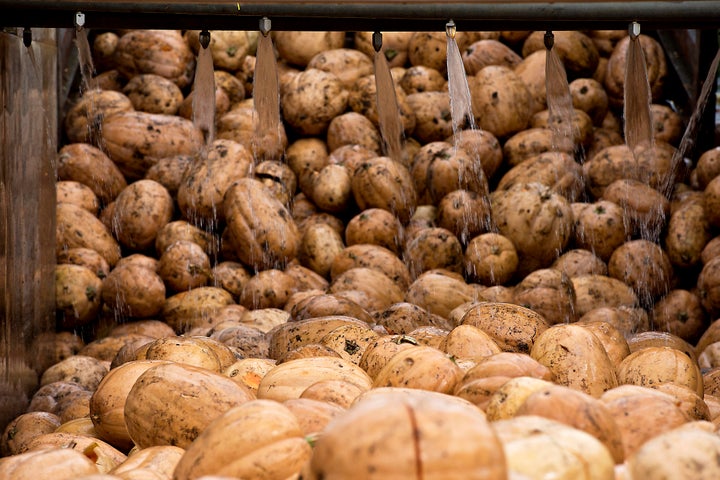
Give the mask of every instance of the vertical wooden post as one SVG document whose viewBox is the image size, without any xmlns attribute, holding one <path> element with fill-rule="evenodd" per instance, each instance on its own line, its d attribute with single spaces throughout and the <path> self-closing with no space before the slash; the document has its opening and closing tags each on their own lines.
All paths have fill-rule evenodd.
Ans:
<svg viewBox="0 0 720 480">
<path fill-rule="evenodd" d="M 0 32 L 0 142 L 0 429 L 26 408 L 29 397 L 37 386 L 38 373 L 35 367 L 36 352 L 32 348 L 33 340 L 42 333 L 54 329 L 55 201 L 55 164 L 57 152 L 57 52 L 54 28 L 25 31 L 25 41 L 32 40 L 28 48 L 23 42 L 23 28 Z"/>
</svg>

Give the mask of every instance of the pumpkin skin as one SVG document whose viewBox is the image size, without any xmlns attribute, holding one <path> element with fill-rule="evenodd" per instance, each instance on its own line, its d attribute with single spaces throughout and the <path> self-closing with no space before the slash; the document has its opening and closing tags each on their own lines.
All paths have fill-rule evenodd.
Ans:
<svg viewBox="0 0 720 480">
<path fill-rule="evenodd" d="M 312 480 L 326 480 L 383 479 L 387 478 L 400 479 L 507 479 L 505 457 L 501 445 L 482 412 L 471 404 L 463 400 L 435 392 L 390 388 L 372 390 L 371 394 L 360 398 L 347 412 L 330 422 L 315 445 L 313 457 L 303 477 Z"/>
<path fill-rule="evenodd" d="M 174 82 L 178 87 L 183 88 L 192 83 L 195 66 L 195 58 L 190 48 L 178 30 L 133 30 L 120 37 L 114 53 L 114 58 L 117 68 L 128 79 L 138 73 L 153 73 L 164 77 Z"/>
<path fill-rule="evenodd" d="M 294 398 L 299 398 L 308 387 L 319 381 L 331 379 L 347 381 L 355 384 L 366 390 L 372 386 L 372 380 L 362 369 L 350 361 L 341 358 L 326 356 L 298 358 L 277 365 L 265 374 L 259 385 L 257 395 L 258 399 L 268 399 L 282 402 Z"/>
<path fill-rule="evenodd" d="M 518 268 L 520 274 L 525 275 L 536 269 L 548 267 L 565 250 L 573 233 L 573 217 L 570 202 L 564 197 L 554 192 L 548 187 L 535 182 L 527 184 L 515 184 L 507 190 L 495 190 L 490 197 L 493 210 L 492 218 L 500 233 L 510 239 L 516 248 L 520 262 Z"/>
<path fill-rule="evenodd" d="M 67 480 L 78 478 L 87 475 L 100 474 L 96 464 L 81 452 L 72 449 L 56 447 L 55 448 L 36 450 L 0 459 L 0 477 L 18 480 Z"/>
<path fill-rule="evenodd" d="M 551 478 L 580 480 L 601 479 L 610 480 L 615 478 L 614 471 L 614 461 L 609 451 L 601 442 L 591 435 L 581 430 L 556 421 L 533 415 L 523 415 L 511 419 L 498 421 L 492 424 L 503 444 L 511 476 L 518 475 L 518 478 Z"/>
<path fill-rule="evenodd" d="M 375 157 L 359 163 L 354 171 L 351 184 L 353 195 L 357 204 L 361 209 L 380 208 L 390 211 L 398 217 L 403 224 L 407 223 L 414 212 L 417 202 L 417 195 L 410 171 L 404 166 L 388 157 Z"/>
<path fill-rule="evenodd" d="M 400 351 L 391 357 L 386 364 L 378 373 L 374 380 L 374 387 L 397 387 L 414 388 L 451 394 L 462 377 L 463 372 L 447 354 L 436 348 L 422 345 Z"/>
<path fill-rule="evenodd" d="M 538 336 L 530 353 L 533 358 L 551 370 L 558 384 L 573 388 L 598 398 L 605 391 L 617 386 L 618 382 L 614 365 L 609 358 L 602 342 L 589 330 L 580 326 L 572 324 L 559 324 L 551 327 Z"/>
<path fill-rule="evenodd" d="M 104 147 L 108 155 L 115 163 L 128 180 L 137 180 L 143 177 L 147 172 L 159 159 L 179 155 L 193 155 L 199 152 L 203 144 L 202 132 L 189 120 L 177 116 L 162 114 L 153 114 L 136 111 L 125 111 L 105 118 L 102 124 Z"/>
<path fill-rule="evenodd" d="M 166 363 L 151 368 L 139 376 L 129 393 L 125 405 L 125 418 L 128 431 L 133 442 L 141 448 L 157 445 L 175 445 L 186 449 L 211 421 L 233 407 L 255 398 L 251 393 L 226 376 L 205 369 L 177 363 Z"/>
<path fill-rule="evenodd" d="M 96 432 L 101 439 L 124 451 L 129 450 L 133 445 L 125 423 L 124 408 L 127 396 L 137 378 L 149 369 L 159 364 L 167 362 L 157 360 L 139 360 L 125 363 L 111 370 L 100 383 L 90 399 L 90 416 Z"/>
<path fill-rule="evenodd" d="M 213 422 L 188 448 L 178 463 L 172 476 L 173 480 L 189 480 L 206 475 L 229 476 L 238 478 L 271 479 L 283 480 L 297 474 L 312 455 L 310 444 L 306 441 L 296 417 L 286 406 L 272 400 L 254 400 L 228 410 Z"/>
<path fill-rule="evenodd" d="M 301 241 L 300 231 L 286 207 L 258 180 L 243 177 L 229 187 L 225 194 L 223 204 L 227 227 L 235 241 L 235 252 L 243 263 L 259 270 L 278 267 L 294 259 L 298 252 Z"/>
<path fill-rule="evenodd" d="M 528 308 L 513 304 L 498 302 L 483 302 L 473 306 L 464 314 L 460 324 L 476 326 L 489 334 L 503 351 L 523 353 L 530 353 L 534 344 L 542 333 L 548 329 L 548 322 L 539 314 Z"/>
</svg>

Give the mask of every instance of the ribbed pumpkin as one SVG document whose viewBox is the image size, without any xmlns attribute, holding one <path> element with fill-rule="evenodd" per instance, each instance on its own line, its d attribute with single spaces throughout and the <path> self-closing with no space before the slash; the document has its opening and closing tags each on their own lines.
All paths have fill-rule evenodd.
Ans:
<svg viewBox="0 0 720 480">
<path fill-rule="evenodd" d="M 528 308 L 508 303 L 494 302 L 482 302 L 469 309 L 461 319 L 462 324 L 475 326 L 486 332 L 494 339 L 502 350 L 521 353 L 529 353 L 540 334 L 548 329 L 548 323 L 541 315 Z"/>
<path fill-rule="evenodd" d="M 288 408 L 277 402 L 269 400 L 255 400 L 230 409 L 217 419 L 189 446 L 177 465 L 173 474 L 173 480 L 188 480 L 210 475 L 272 480 L 282 480 L 290 478 L 299 473 L 302 467 L 310 458 L 312 451 L 310 445 L 304 438 L 296 417 Z"/>
<path fill-rule="evenodd" d="M 223 207 L 228 229 L 236 247 L 235 252 L 243 263 L 257 269 L 278 268 L 296 257 L 301 241 L 300 232 L 288 209 L 281 203 L 263 183 L 258 180 L 243 177 L 230 186 L 224 196 Z"/>
<path fill-rule="evenodd" d="M 150 368 L 166 362 L 159 360 L 140 360 L 128 362 L 110 370 L 100 383 L 90 399 L 90 417 L 100 438 L 122 450 L 129 450 L 133 445 L 125 423 L 124 408 L 127 397 L 137 378 Z"/>
<path fill-rule="evenodd" d="M 382 389 L 360 399 L 344 414 L 330 422 L 315 445 L 312 461 L 303 477 L 309 480 L 349 480 L 360 479 L 367 480 L 392 478 L 398 480 L 422 478 L 428 480 L 507 479 L 505 457 L 501 444 L 481 411 L 471 404 L 457 398 L 430 391 L 387 388 Z"/>
<path fill-rule="evenodd" d="M 571 387 L 589 394 L 598 398 L 605 391 L 618 386 L 618 381 L 614 365 L 609 358 L 601 341 L 589 330 L 580 326 L 571 324 L 559 324 L 551 327 L 538 336 L 530 353 L 533 358 L 551 370 L 557 383 L 566 386 Z"/>
<path fill-rule="evenodd" d="M 253 399 L 253 395 L 227 377 L 205 369 L 177 363 L 168 363 L 152 367 L 139 376 L 129 393 L 125 405 L 125 420 L 131 439 L 141 448 L 157 445 L 174 445 L 186 448 L 207 426 L 210 422 L 231 408 Z"/>
<path fill-rule="evenodd" d="M 278 401 L 283 401 L 293 398 L 299 398 L 306 388 L 319 381 L 333 379 L 353 382 L 365 390 L 371 387 L 372 381 L 368 375 L 359 367 L 350 361 L 340 358 L 324 356 L 294 359 L 277 365 L 264 376 L 259 385 L 257 396 L 261 399 L 270 399 Z"/>
<path fill-rule="evenodd" d="M 150 167 L 160 159 L 177 155 L 193 155 L 200 151 L 203 141 L 202 132 L 189 120 L 175 116 L 163 114 L 153 114 L 135 111 L 117 113 L 105 119 L 102 124 L 103 144 L 108 155 L 116 164 L 126 178 L 136 180 L 142 178 Z"/>
<path fill-rule="evenodd" d="M 607 448 L 598 440 L 586 432 L 552 420 L 532 415 L 525 415 L 506 420 L 502 420 L 492 424 L 503 444 L 506 454 L 509 471 L 521 478 L 561 478 L 579 480 L 614 480 L 614 461 Z"/>
<path fill-rule="evenodd" d="M 99 471 L 95 463 L 82 453 L 72 449 L 58 448 L 36 450 L 0 459 L 0 478 L 18 480 L 72 480 L 87 475 L 99 474 Z"/>
<path fill-rule="evenodd" d="M 414 184 L 409 170 L 404 166 L 388 157 L 375 157 L 360 163 L 355 170 L 352 180 L 352 189 L 354 197 L 358 205 L 362 210 L 370 208 L 381 208 L 394 213 L 404 224 L 409 220 L 416 206 L 417 196 Z"/>
<path fill-rule="evenodd" d="M 374 387 L 404 387 L 435 391 L 448 394 L 452 393 L 455 387 L 462 377 L 463 371 L 449 356 L 440 350 L 429 346 L 416 346 L 398 352 L 388 360 L 386 364 L 378 373 L 374 380 Z"/>
</svg>

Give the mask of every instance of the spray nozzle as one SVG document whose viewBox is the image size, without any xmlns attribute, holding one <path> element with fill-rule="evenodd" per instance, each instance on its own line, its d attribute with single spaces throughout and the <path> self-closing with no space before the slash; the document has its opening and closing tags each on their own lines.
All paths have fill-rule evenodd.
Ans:
<svg viewBox="0 0 720 480">
<path fill-rule="evenodd" d="M 628 29 L 628 32 L 631 38 L 632 39 L 633 39 L 637 38 L 640 34 L 640 24 L 637 22 L 631 22 Z"/>
<path fill-rule="evenodd" d="M 452 19 L 450 19 L 446 24 L 446 34 L 449 38 L 454 39 L 456 35 L 457 30 L 456 25 Z"/>
<path fill-rule="evenodd" d="M 81 12 L 76 12 L 75 17 L 75 26 L 78 30 L 84 27 L 85 23 L 85 14 Z"/>
<path fill-rule="evenodd" d="M 545 35 L 544 36 L 544 44 L 547 50 L 551 50 L 553 48 L 554 44 L 554 35 L 552 31 L 546 31 Z"/>
<path fill-rule="evenodd" d="M 270 19 L 266 17 L 262 17 L 259 22 L 259 30 L 265 38 L 270 33 L 271 29 L 271 21 Z"/>
<path fill-rule="evenodd" d="M 375 51 L 379 52 L 382 47 L 382 33 L 380 32 L 374 32 L 372 35 L 372 45 Z"/>
<path fill-rule="evenodd" d="M 204 30 L 200 32 L 199 37 L 199 42 L 203 49 L 207 49 L 210 43 L 210 33 L 208 30 Z"/>
</svg>

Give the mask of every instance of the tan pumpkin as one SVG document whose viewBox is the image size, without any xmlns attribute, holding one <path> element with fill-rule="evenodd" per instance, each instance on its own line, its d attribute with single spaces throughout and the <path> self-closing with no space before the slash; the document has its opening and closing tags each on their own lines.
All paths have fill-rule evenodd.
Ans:
<svg viewBox="0 0 720 480">
<path fill-rule="evenodd" d="M 457 364 L 441 350 L 428 346 L 418 346 L 401 350 L 391 357 L 385 365 L 376 375 L 373 382 L 373 387 L 399 387 L 412 388 L 435 391 L 442 393 L 452 393 L 455 387 L 462 377 L 463 372 Z"/>
<path fill-rule="evenodd" d="M 213 325 L 214 315 L 224 307 L 235 303 L 231 294 L 222 288 L 214 287 L 200 287 L 191 290 L 175 294 L 167 298 L 162 308 L 161 318 L 178 333 L 183 333 L 195 327 L 204 326 L 208 327 Z"/>
<path fill-rule="evenodd" d="M 536 183 L 517 184 L 507 190 L 496 190 L 491 194 L 492 218 L 500 233 L 510 239 L 518 252 L 520 273 L 525 274 L 538 268 L 548 267 L 564 250 L 568 244 L 572 234 L 573 219 L 570 204 L 565 197 L 553 192 L 549 187 Z"/>
<path fill-rule="evenodd" d="M 607 400 L 604 394 L 601 399 L 611 412 L 619 428 L 621 433 L 625 456 L 629 458 L 646 441 L 659 434 L 677 427 L 689 421 L 687 415 L 679 409 L 671 395 L 667 395 L 642 386 L 639 390 L 625 394 L 620 394 L 614 399 L 615 392 L 609 389 Z M 624 385 L 618 389 L 636 386 Z"/>
<path fill-rule="evenodd" d="M 243 263 L 253 267 L 262 269 L 275 268 L 292 260 L 297 254 L 300 243 L 300 231 L 285 206 L 272 196 L 271 192 L 258 180 L 242 178 L 229 187 L 224 197 L 223 206 L 228 229 L 235 239 L 236 253 Z M 242 248 L 238 248 L 238 242 L 241 242 Z"/>
<path fill-rule="evenodd" d="M 613 365 L 617 368 L 624 358 L 628 356 L 631 352 L 630 348 L 626 339 L 622 332 L 617 328 L 608 322 L 600 320 L 593 320 L 587 319 L 576 322 L 576 324 L 585 328 L 595 335 L 602 344 L 608 357 Z"/>
<path fill-rule="evenodd" d="M 232 140 L 218 139 L 208 146 L 207 151 L 200 154 L 186 171 L 178 188 L 177 197 L 178 206 L 184 217 L 191 220 L 194 224 L 203 223 L 210 225 L 214 221 L 223 220 L 224 211 L 222 207 L 223 197 L 230 185 L 235 181 L 248 175 L 253 164 L 252 154 L 248 148 Z"/>
<path fill-rule="evenodd" d="M 274 366 L 275 362 L 269 359 L 251 358 L 245 358 L 236 361 L 222 372 L 237 383 L 256 394 L 261 380 Z"/>
<path fill-rule="evenodd" d="M 87 475 L 99 474 L 99 470 L 94 462 L 84 454 L 74 449 L 57 447 L 32 451 L 0 459 L 0 477 L 17 480 L 71 480 Z"/>
<path fill-rule="evenodd" d="M 476 300 L 476 289 L 471 285 L 465 282 L 460 275 L 452 274 L 444 270 L 429 270 L 418 277 L 409 287 L 404 297 L 405 301 L 416 305 L 440 317 L 447 318 L 451 311 L 458 306 L 469 301 Z"/>
<path fill-rule="evenodd" d="M 32 440 L 28 445 L 28 451 L 43 450 L 55 448 L 63 448 L 75 450 L 80 452 L 92 461 L 93 461 L 100 473 L 107 473 L 121 463 L 126 460 L 126 455 L 109 444 L 95 437 L 81 434 L 59 432 L 55 432 L 41 435 Z"/>
<path fill-rule="evenodd" d="M 124 410 L 127 397 L 132 387 L 139 376 L 148 369 L 165 362 L 158 360 L 139 360 L 125 363 L 111 370 L 100 383 L 90 399 L 90 418 L 99 437 L 119 449 L 127 451 L 133 446 L 125 421 Z"/>
<path fill-rule="evenodd" d="M 720 470 L 715 460 L 720 452 L 720 440 L 716 434 L 696 429 L 686 429 L 678 428 L 659 435 L 649 440 L 644 444 L 631 456 L 627 460 L 628 471 L 633 478 L 689 478 L 707 480 L 720 476 Z M 657 458 L 663 458 L 660 463 Z"/>
<path fill-rule="evenodd" d="M 538 390 L 529 395 L 517 409 L 516 415 L 536 415 L 556 420 L 589 433 L 602 442 L 608 449 L 616 463 L 620 463 L 625 458 L 620 430 L 610 411 L 603 402 L 587 394 L 575 389 L 554 384 L 546 388 Z"/>
<path fill-rule="evenodd" d="M 370 479 L 391 478 L 399 480 L 415 478 L 455 480 L 507 478 L 505 458 L 502 448 L 495 434 L 480 410 L 468 403 L 439 393 L 416 390 L 391 389 L 379 389 L 372 395 L 360 399 L 346 412 L 328 425 L 316 443 L 311 462 L 303 477 L 311 480 L 328 479 Z"/>
<path fill-rule="evenodd" d="M 615 478 L 614 461 L 606 446 L 593 436 L 581 430 L 553 420 L 533 415 L 522 415 L 514 418 L 493 422 L 492 425 L 503 445 L 511 478 L 516 475 L 520 478 L 539 478 L 550 477 L 583 480 L 599 479 L 610 480 Z"/>
<path fill-rule="evenodd" d="M 173 473 L 173 480 L 188 480 L 208 475 L 230 476 L 240 478 L 286 479 L 298 474 L 305 463 L 310 459 L 312 452 L 310 445 L 303 437 L 303 433 L 295 416 L 288 408 L 277 402 L 268 400 L 254 400 L 227 410 L 199 435 L 197 439 L 189 446 L 177 465 Z"/>
<path fill-rule="evenodd" d="M 53 413 L 41 411 L 33 411 L 24 413 L 19 415 L 9 422 L 4 431 L 0 440 L 0 455 L 5 456 L 17 455 L 27 450 L 26 445 L 34 438 L 43 434 L 54 432 L 61 424 L 60 418 Z"/>
<path fill-rule="evenodd" d="M 360 163 L 355 170 L 352 179 L 352 191 L 356 202 L 361 209 L 374 208 L 382 208 L 395 214 L 402 223 L 406 223 L 412 215 L 417 203 L 417 194 L 409 170 L 403 165 L 394 161 L 388 157 L 375 157 Z"/>
<path fill-rule="evenodd" d="M 126 186 L 126 180 L 115 164 L 98 148 L 86 143 L 70 143 L 60 149 L 57 159 L 57 174 L 59 180 L 70 180 L 79 182 L 90 188 L 98 198 L 102 204 L 111 203 Z"/>
<path fill-rule="evenodd" d="M 300 426 L 300 430 L 306 438 L 319 435 L 331 420 L 344 412 L 346 408 L 334 403 L 325 401 L 300 397 L 286 400 L 282 404 L 290 410 L 295 415 Z"/>
<path fill-rule="evenodd" d="M 488 420 L 493 421 L 514 418 L 518 410 L 528 397 L 537 391 L 550 387 L 554 384 L 550 381 L 530 376 L 520 376 L 518 377 L 510 378 L 493 393 L 487 403 L 485 410 Z"/>
<path fill-rule="evenodd" d="M 530 353 L 535 342 L 542 333 L 548 329 L 548 323 L 541 315 L 527 308 L 509 303 L 484 302 L 471 307 L 462 318 L 461 324 L 472 325 L 477 327 L 489 334 L 497 343 L 503 351 L 508 351 L 522 353 Z"/>
<path fill-rule="evenodd" d="M 300 398 L 318 400 L 335 404 L 343 408 L 348 408 L 358 396 L 360 396 L 365 390 L 360 386 L 347 380 L 321 380 L 309 386 L 301 393 Z"/>
<path fill-rule="evenodd" d="M 178 462 L 186 450 L 176 446 L 164 445 L 162 446 L 154 446 L 141 449 L 133 449 L 128 456 L 126 460 L 113 469 L 110 473 L 124 479 L 140 479 L 152 476 L 163 476 L 170 478 Z"/>
<path fill-rule="evenodd" d="M 419 344 L 417 340 L 407 335 L 386 335 L 380 337 L 367 347 L 360 361 L 359 366 L 365 370 L 371 378 L 375 379 L 379 373 L 389 360 L 397 353 L 402 350 L 410 348 Z"/>
<path fill-rule="evenodd" d="M 468 324 L 463 325 L 459 325 L 451 330 L 443 339 L 438 348 L 452 357 L 456 359 L 467 359 L 475 362 L 480 361 L 488 357 L 501 352 L 500 348 L 494 340 L 486 333 L 479 328 Z"/>
<path fill-rule="evenodd" d="M 99 219 L 86 210 L 73 204 L 65 203 L 58 203 L 56 209 L 56 253 L 75 248 L 87 248 L 97 251 L 107 262 L 112 267 L 117 263 L 121 256 L 120 246 L 111 233 Z"/>
<path fill-rule="evenodd" d="M 120 37 L 114 52 L 114 60 L 118 69 L 127 79 L 138 73 L 152 73 L 160 75 L 171 80 L 181 88 L 188 86 L 192 82 L 195 65 L 195 58 L 190 48 L 178 30 L 131 30 Z"/>
<path fill-rule="evenodd" d="M 680 350 L 670 347 L 647 347 L 634 352 L 624 359 L 618 369 L 618 380 L 623 383 L 627 383 L 644 386 L 650 386 L 663 383 L 676 383 L 690 388 L 702 396 L 704 392 L 703 377 L 696 362 Z"/>
<path fill-rule="evenodd" d="M 289 308 L 287 303 L 285 309 L 289 310 L 294 320 L 298 320 L 333 315 L 346 315 L 363 321 L 369 324 L 373 323 L 373 317 L 362 307 L 350 299 L 320 292 L 316 292 L 316 294 L 311 294 L 300 300 Z"/>
<path fill-rule="evenodd" d="M 178 155 L 195 155 L 203 144 L 202 132 L 191 121 L 176 116 L 132 111 L 118 113 L 107 118 L 102 122 L 103 145 L 108 155 L 116 164 L 126 178 L 136 180 L 142 178 L 150 167 L 162 158 Z"/>
<path fill-rule="evenodd" d="M 369 326 L 351 325 L 343 325 L 332 330 L 320 339 L 320 344 L 327 346 L 339 353 L 341 357 L 358 365 L 365 351 L 368 347 L 379 335 L 372 330 Z"/>
<path fill-rule="evenodd" d="M 598 398 L 605 391 L 616 386 L 618 382 L 615 367 L 608 356 L 603 344 L 595 335 L 588 330 L 580 326 L 572 324 L 559 324 L 549 328 L 538 336 L 530 353 L 533 358 L 551 370 L 558 384 L 573 388 Z"/>
<path fill-rule="evenodd" d="M 193 366 L 176 363 L 167 363 L 152 367 L 140 375 L 128 394 L 125 404 L 125 420 L 129 434 L 134 443 L 141 448 L 156 445 L 175 445 L 185 448 L 205 429 L 210 422 L 229 409 L 253 399 L 253 394 L 224 375 Z"/>
<path fill-rule="evenodd" d="M 284 401 L 291 398 L 299 398 L 304 391 L 311 385 L 321 380 L 337 379 L 352 382 L 365 389 L 370 389 L 373 380 L 359 367 L 347 360 L 325 356 L 295 359 L 279 364 L 266 373 L 258 386 L 257 398 Z"/>
<path fill-rule="evenodd" d="M 361 267 L 355 267 L 347 270 L 333 279 L 330 285 L 329 292 L 333 294 L 340 295 L 344 292 L 359 292 L 365 300 L 355 301 L 368 311 L 378 311 L 386 309 L 391 305 L 399 302 L 403 300 L 404 290 L 395 281 L 379 270 L 373 268 Z"/>
<path fill-rule="evenodd" d="M 364 322 L 352 317 L 340 315 L 332 315 L 305 319 L 281 324 L 275 327 L 266 334 L 269 341 L 269 358 L 277 359 L 297 347 L 312 343 L 318 343 L 324 336 L 337 327 L 350 324 L 357 325 L 362 328 L 368 325 Z"/>
</svg>

